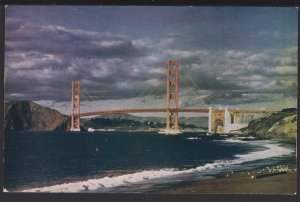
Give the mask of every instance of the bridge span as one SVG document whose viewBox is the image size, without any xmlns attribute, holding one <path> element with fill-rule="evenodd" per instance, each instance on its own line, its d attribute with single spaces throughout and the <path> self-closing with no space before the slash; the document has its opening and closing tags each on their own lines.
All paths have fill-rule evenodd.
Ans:
<svg viewBox="0 0 300 202">
<path fill-rule="evenodd" d="M 75 114 L 72 115 L 75 117 L 81 117 L 92 116 L 109 114 L 128 113 L 166 113 L 167 111 L 167 109 L 163 108 L 148 108 L 143 109 L 121 109 L 107 110 L 92 112 L 87 112 Z M 183 112 L 187 112 L 192 113 L 192 112 L 197 113 L 206 113 L 208 116 L 209 109 L 201 109 L 193 108 L 195 109 L 185 108 L 181 108 L 177 109 L 169 109 L 173 111 Z M 70 116 L 72 116 L 71 114 Z"/>
<path fill-rule="evenodd" d="M 155 108 L 133 109 L 118 109 L 106 110 L 90 112 L 80 112 L 80 81 L 72 81 L 72 112 L 70 116 L 71 118 L 71 131 L 80 131 L 80 117 L 103 115 L 107 114 L 126 113 L 166 113 L 166 125 L 165 134 L 175 134 L 179 133 L 178 121 L 180 112 L 191 113 L 199 113 L 200 116 L 208 116 L 208 131 L 212 133 L 229 133 L 230 131 L 237 130 L 241 128 L 246 127 L 250 121 L 254 119 L 265 115 L 270 112 L 263 110 L 254 110 L 232 109 L 225 108 L 221 109 L 213 109 L 212 107 L 206 108 L 180 108 L 179 105 L 179 61 L 167 61 L 167 83 L 166 106 L 165 108 Z"/>
</svg>

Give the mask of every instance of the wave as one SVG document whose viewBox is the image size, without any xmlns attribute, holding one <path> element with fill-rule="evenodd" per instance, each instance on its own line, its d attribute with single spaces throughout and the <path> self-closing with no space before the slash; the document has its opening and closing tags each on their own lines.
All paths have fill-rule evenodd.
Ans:
<svg viewBox="0 0 300 202">
<path fill-rule="evenodd" d="M 235 138 L 240 139 L 255 139 L 255 137 L 251 136 L 243 137 L 245 136 L 240 136 Z"/>
<path fill-rule="evenodd" d="M 200 140 L 202 138 L 198 137 L 190 137 L 185 139 L 192 140 Z"/>
<path fill-rule="evenodd" d="M 269 148 L 266 150 L 261 151 L 251 152 L 247 154 L 239 155 L 235 155 L 235 157 L 236 157 L 243 162 L 247 162 L 257 160 L 265 159 L 279 156 L 283 156 L 288 155 L 294 152 L 293 150 L 288 148 L 282 147 L 278 144 L 267 144 L 263 146 Z"/>
<path fill-rule="evenodd" d="M 239 139 L 231 138 L 227 138 L 229 139 L 219 140 L 213 140 L 213 141 L 218 142 L 222 142 L 237 143 L 247 143 L 249 142 L 245 141 Z"/>
<path fill-rule="evenodd" d="M 68 183 L 38 188 L 24 190 L 21 192 L 75 192 L 98 191 L 103 191 L 118 187 L 131 186 L 131 185 L 151 183 L 155 184 L 162 183 L 171 182 L 171 181 L 187 175 L 188 174 L 194 173 L 198 175 L 201 174 L 207 174 L 208 171 L 217 173 L 219 171 L 229 166 L 251 161 L 274 157 L 289 155 L 294 152 L 294 150 L 287 148 L 282 147 L 278 144 L 271 143 L 267 143 L 264 147 L 267 149 L 262 151 L 257 151 L 251 152 L 247 154 L 235 155 L 235 158 L 232 160 L 218 160 L 212 163 L 205 164 L 205 165 L 190 169 L 183 170 L 179 170 L 174 168 L 168 168 L 157 170 L 147 170 L 134 173 L 121 175 L 112 177 L 107 177 L 95 179 L 91 179 L 84 181 Z"/>
</svg>

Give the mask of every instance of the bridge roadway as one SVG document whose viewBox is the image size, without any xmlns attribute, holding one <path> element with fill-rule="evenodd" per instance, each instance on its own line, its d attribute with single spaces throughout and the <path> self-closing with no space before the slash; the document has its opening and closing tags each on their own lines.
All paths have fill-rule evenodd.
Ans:
<svg viewBox="0 0 300 202">
<path fill-rule="evenodd" d="M 108 110 L 92 112 L 87 112 L 74 114 L 74 117 L 76 117 L 93 116 L 98 115 L 112 114 L 121 113 L 143 113 L 156 112 L 154 113 L 165 112 L 166 114 L 167 109 L 165 108 L 146 108 L 144 109 L 120 109 Z M 178 112 L 188 112 L 205 113 L 209 113 L 209 109 L 194 109 L 184 108 L 180 108 L 179 107 Z M 170 109 L 171 111 L 175 111 L 175 109 Z"/>
<path fill-rule="evenodd" d="M 161 112 L 165 112 L 168 110 L 165 108 L 146 108 L 144 109 L 119 109 L 107 110 L 92 112 L 87 112 L 74 114 L 74 117 L 95 116 L 98 115 L 112 114 L 121 113 L 150 113 L 152 112 L 157 113 Z M 180 108 L 179 107 L 178 112 L 201 113 L 209 113 L 209 109 L 205 108 Z M 233 109 L 229 109 L 230 112 L 237 114 L 257 113 L 266 113 L 270 111 L 262 110 L 249 110 Z M 223 109 L 212 109 L 216 112 L 217 111 L 223 112 L 225 110 Z M 171 111 L 176 111 L 176 109 L 174 108 L 170 108 Z"/>
</svg>

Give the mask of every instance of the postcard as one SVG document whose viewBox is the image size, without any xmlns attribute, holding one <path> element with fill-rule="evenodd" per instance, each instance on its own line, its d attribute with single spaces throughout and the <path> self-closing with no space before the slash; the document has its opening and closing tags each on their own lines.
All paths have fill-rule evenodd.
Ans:
<svg viewBox="0 0 300 202">
<path fill-rule="evenodd" d="M 296 152 L 297 130 L 298 62 L 298 8 L 292 7 L 135 6 L 32 5 L 9 5 L 5 8 L 4 117 L 4 192 L 98 193 L 197 194 L 275 194 L 294 195 L 297 191 L 297 163 Z"/>
</svg>

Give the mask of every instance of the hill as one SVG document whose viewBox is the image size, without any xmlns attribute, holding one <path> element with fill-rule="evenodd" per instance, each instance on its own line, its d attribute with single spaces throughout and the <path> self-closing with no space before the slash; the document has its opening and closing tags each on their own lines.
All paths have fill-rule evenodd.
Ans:
<svg viewBox="0 0 300 202">
<path fill-rule="evenodd" d="M 162 129 L 166 127 L 165 124 L 165 118 L 161 117 L 141 117 L 128 114 L 109 114 L 111 115 L 96 116 L 98 117 L 91 118 L 87 120 L 82 124 L 84 128 L 106 129 L 127 130 L 143 130 L 159 131 L 159 129 Z M 195 126 L 192 122 L 190 118 L 184 118 L 190 120 L 189 122 L 185 122 L 184 120 L 179 121 L 179 127 L 183 129 L 200 129 L 198 128 L 204 129 L 201 127 Z"/>
<path fill-rule="evenodd" d="M 165 125 L 162 127 L 165 127 L 166 119 L 165 117 L 146 117 L 136 116 L 129 114 L 115 113 L 117 114 L 111 114 L 98 116 L 91 120 L 95 121 L 95 119 L 103 119 L 114 120 L 112 119 L 121 120 L 127 120 L 131 121 L 144 123 L 148 122 L 151 123 L 155 123 L 158 125 Z M 191 127 L 207 129 L 208 127 L 208 118 L 206 117 L 179 117 L 179 125 L 186 126 L 191 126 Z"/>
<path fill-rule="evenodd" d="M 62 114 L 56 110 L 45 107 L 42 106 L 30 101 L 12 101 L 4 104 L 4 128 L 7 132 L 7 130 L 18 130 L 16 131 L 24 130 L 41 131 L 62 130 L 66 130 L 69 124 L 70 120 L 68 117 Z"/>
<path fill-rule="evenodd" d="M 290 142 L 294 142 L 296 141 L 297 133 L 297 109 L 291 108 L 289 109 L 284 109 L 281 111 L 273 113 L 265 117 L 260 118 L 252 121 L 248 124 L 248 127 L 239 130 L 243 133 L 251 135 L 261 139 L 278 139 Z"/>
</svg>

